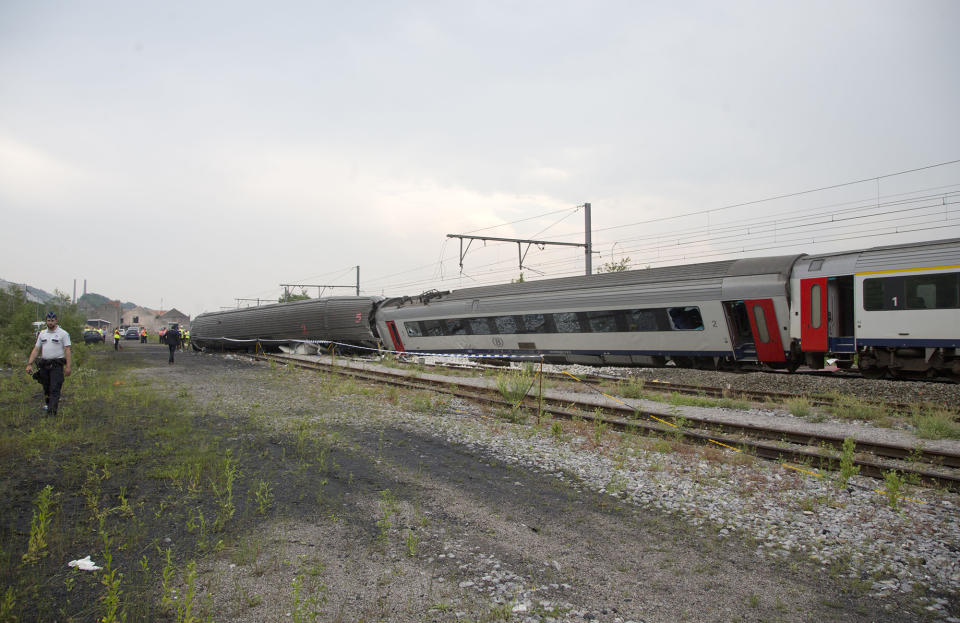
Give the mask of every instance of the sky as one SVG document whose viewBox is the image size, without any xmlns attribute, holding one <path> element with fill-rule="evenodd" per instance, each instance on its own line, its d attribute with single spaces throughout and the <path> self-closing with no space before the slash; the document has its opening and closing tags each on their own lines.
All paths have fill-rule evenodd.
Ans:
<svg viewBox="0 0 960 623">
<path fill-rule="evenodd" d="M 528 279 L 584 274 L 584 248 L 560 246 L 529 247 L 511 244 L 472 242 L 460 266 L 459 234 L 584 243 L 584 203 L 591 203 L 594 271 L 619 261 L 633 268 L 798 252 L 817 253 L 960 236 L 960 3 L 954 0 L 704 1 L 409 1 L 325 2 L 167 1 L 159 3 L 0 0 L 0 278 L 71 294 L 76 287 L 156 309 L 178 309 L 191 315 L 278 297 L 283 283 L 353 286 L 359 265 L 361 294 L 390 296 Z M 323 296 L 354 294 L 344 288 L 322 290 Z"/>
</svg>

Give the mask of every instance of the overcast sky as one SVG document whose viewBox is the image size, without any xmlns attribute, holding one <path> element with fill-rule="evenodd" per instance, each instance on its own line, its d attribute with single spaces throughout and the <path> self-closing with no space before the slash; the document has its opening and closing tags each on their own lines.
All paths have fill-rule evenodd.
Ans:
<svg viewBox="0 0 960 623">
<path fill-rule="evenodd" d="M 278 297 L 280 283 L 352 284 L 359 264 L 362 293 L 392 295 L 507 281 L 519 274 L 517 245 L 472 245 L 460 273 L 458 243 L 445 234 L 483 231 L 484 235 L 583 242 L 583 203 L 591 202 L 597 266 L 629 257 L 634 267 L 757 255 L 850 249 L 909 240 L 960 237 L 960 163 L 960 150 L 960 3 L 954 0 L 753 2 L 562 2 L 128 2 L 0 0 L 0 278 L 71 293 L 75 281 L 112 298 L 194 314 L 236 304 L 235 298 Z M 580 248 L 530 249 L 523 268 L 526 278 L 561 276 L 584 270 Z M 836 231 L 798 216 L 839 221 L 860 216 Z M 772 201 L 758 200 L 857 181 L 864 182 Z"/>
</svg>

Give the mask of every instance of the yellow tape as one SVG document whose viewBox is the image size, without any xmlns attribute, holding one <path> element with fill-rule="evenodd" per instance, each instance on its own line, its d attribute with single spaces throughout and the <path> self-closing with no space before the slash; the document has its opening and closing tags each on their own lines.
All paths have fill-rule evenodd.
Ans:
<svg viewBox="0 0 960 623">
<path fill-rule="evenodd" d="M 859 272 L 855 273 L 855 275 L 868 275 L 887 274 L 903 272 L 909 272 L 933 270 L 947 270 L 960 268 L 960 265 L 946 265 L 948 266 L 943 266 L 921 267 L 886 270 Z"/>
</svg>

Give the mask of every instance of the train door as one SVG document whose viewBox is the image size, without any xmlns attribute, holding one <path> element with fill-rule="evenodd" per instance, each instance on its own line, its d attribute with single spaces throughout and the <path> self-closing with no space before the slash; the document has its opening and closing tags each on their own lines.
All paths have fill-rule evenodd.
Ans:
<svg viewBox="0 0 960 623">
<path fill-rule="evenodd" d="M 855 353 L 854 329 L 853 276 L 845 276 L 829 277 L 827 284 L 827 318 L 829 346 L 827 350 L 832 353 Z"/>
<path fill-rule="evenodd" d="M 777 319 L 772 299 L 744 300 L 755 343 L 758 360 L 762 362 L 785 362 L 786 358 L 783 348 Z"/>
<path fill-rule="evenodd" d="M 395 322 L 389 319 L 386 323 L 390 336 L 394 344 L 395 350 L 401 353 L 405 352 L 405 349 L 399 335 Z"/>
<path fill-rule="evenodd" d="M 753 335 L 745 304 L 741 299 L 737 301 L 724 301 L 723 306 L 731 341 L 731 348 L 737 360 L 753 359 L 756 354 Z"/>
<path fill-rule="evenodd" d="M 806 352 L 826 352 L 828 348 L 828 290 L 826 277 L 802 279 L 800 283 L 801 315 L 801 351 Z"/>
</svg>

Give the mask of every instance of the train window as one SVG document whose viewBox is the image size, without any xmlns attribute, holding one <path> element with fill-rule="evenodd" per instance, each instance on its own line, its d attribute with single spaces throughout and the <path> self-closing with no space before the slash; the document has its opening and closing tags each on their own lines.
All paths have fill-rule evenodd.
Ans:
<svg viewBox="0 0 960 623">
<path fill-rule="evenodd" d="M 522 316 L 523 323 L 525 328 L 524 333 L 550 333 L 545 314 L 526 314 Z"/>
<path fill-rule="evenodd" d="M 810 324 L 811 328 L 816 329 L 820 328 L 822 323 L 822 289 L 820 283 L 815 283 L 811 285 L 810 292 Z"/>
<path fill-rule="evenodd" d="M 512 316 L 496 316 L 494 319 L 498 334 L 517 334 L 517 326 L 516 319 Z"/>
<path fill-rule="evenodd" d="M 491 330 L 489 318 L 484 317 L 482 318 L 471 318 L 467 320 L 473 335 L 489 335 L 496 332 Z"/>
<path fill-rule="evenodd" d="M 434 337 L 443 335 L 443 328 L 442 324 L 440 320 L 427 320 L 423 321 L 423 325 L 424 333 L 428 336 Z"/>
<path fill-rule="evenodd" d="M 865 279 L 863 283 L 863 305 L 865 310 L 870 311 L 878 311 L 884 309 L 884 294 L 883 279 L 875 278 L 871 279 Z"/>
<path fill-rule="evenodd" d="M 661 324 L 658 317 L 662 315 L 662 310 L 652 309 L 645 309 L 641 310 L 628 310 L 625 312 L 628 331 L 659 331 Z"/>
<path fill-rule="evenodd" d="M 603 311 L 594 311 L 586 312 L 587 319 L 590 327 L 593 332 L 617 332 L 617 311 L 613 310 L 605 310 Z"/>
<path fill-rule="evenodd" d="M 770 342 L 770 336 L 766 321 L 764 310 L 761 305 L 754 305 L 752 309 L 757 331 L 757 338 L 759 342 L 764 343 Z"/>
<path fill-rule="evenodd" d="M 937 309 L 953 309 L 960 308 L 960 273 L 941 273 L 934 274 L 865 279 L 863 283 L 863 305 L 865 310 L 873 311 Z"/>
<path fill-rule="evenodd" d="M 824 259 L 815 259 L 810 262 L 808 269 L 809 272 L 817 272 L 821 271 Z"/>
<path fill-rule="evenodd" d="M 701 314 L 698 307 L 691 306 L 689 307 L 678 307 L 668 308 L 668 314 L 675 330 L 703 330 L 704 328 Z"/>
<path fill-rule="evenodd" d="M 444 335 L 464 335 L 467 333 L 466 324 L 463 319 L 458 318 L 456 319 L 449 319 L 442 321 L 444 324 Z"/>
<path fill-rule="evenodd" d="M 907 309 L 947 309 L 960 307 L 960 291 L 958 291 L 958 279 L 960 273 L 940 273 L 905 277 L 905 301 Z"/>
<path fill-rule="evenodd" d="M 409 337 L 419 337 L 423 335 L 419 322 L 413 321 L 411 322 L 404 322 L 403 325 Z"/>
<path fill-rule="evenodd" d="M 563 312 L 552 314 L 557 333 L 578 333 L 582 331 L 577 313 L 573 312 Z"/>
</svg>

